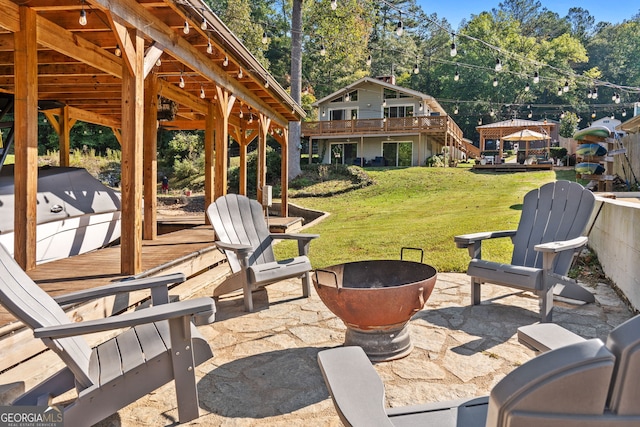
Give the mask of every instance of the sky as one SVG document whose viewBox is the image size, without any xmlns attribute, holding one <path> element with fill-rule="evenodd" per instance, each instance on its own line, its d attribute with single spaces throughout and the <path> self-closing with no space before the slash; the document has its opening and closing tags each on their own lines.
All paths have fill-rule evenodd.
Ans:
<svg viewBox="0 0 640 427">
<path fill-rule="evenodd" d="M 615 24 L 630 18 L 640 11 L 640 5 L 630 6 L 637 0 L 625 1 L 615 0 L 611 1 L 595 0 L 540 0 L 542 7 L 557 13 L 562 17 L 566 16 L 570 7 L 581 7 L 587 10 L 594 17 L 596 22 L 605 21 Z M 451 25 L 453 29 L 457 29 L 463 19 L 469 20 L 472 14 L 476 15 L 482 12 L 497 8 L 501 0 L 416 0 L 426 14 L 436 13 L 439 18 L 446 18 Z"/>
</svg>

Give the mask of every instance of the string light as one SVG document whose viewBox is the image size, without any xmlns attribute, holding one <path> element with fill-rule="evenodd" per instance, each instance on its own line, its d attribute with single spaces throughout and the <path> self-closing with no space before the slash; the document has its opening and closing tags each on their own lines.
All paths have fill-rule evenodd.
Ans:
<svg viewBox="0 0 640 427">
<path fill-rule="evenodd" d="M 266 31 L 263 31 L 262 39 L 262 43 L 265 44 L 269 43 L 268 42 L 268 37 Z"/>
<path fill-rule="evenodd" d="M 478 125 L 482 125 L 482 118 L 479 118 L 478 121 Z"/>
<path fill-rule="evenodd" d="M 119 45 L 120 44 L 117 44 L 115 50 L 114 49 L 114 53 L 117 57 L 121 57 L 122 53 L 121 49 Z"/>
<path fill-rule="evenodd" d="M 183 32 L 185 35 L 189 34 L 190 30 L 190 27 L 188 21 L 185 20 L 183 28 Z"/>
<path fill-rule="evenodd" d="M 493 108 L 489 111 L 491 112 L 489 113 L 491 117 L 495 116 L 495 112 Z"/>
<path fill-rule="evenodd" d="M 496 72 L 500 72 L 502 69 L 502 64 L 500 58 L 498 58 L 496 59 L 495 70 Z"/>
<path fill-rule="evenodd" d="M 238 79 L 242 79 L 243 77 L 243 72 L 242 68 L 240 68 L 238 74 Z"/>
<path fill-rule="evenodd" d="M 454 114 L 457 115 L 459 111 L 459 108 L 457 104 L 456 104 L 454 108 Z"/>
<path fill-rule="evenodd" d="M 590 88 L 589 91 L 587 95 L 587 96 L 590 100 L 593 96 L 592 90 Z"/>
<path fill-rule="evenodd" d="M 204 89 L 204 88 L 201 84 L 200 93 L 200 98 L 204 99 L 206 96 Z"/>
<path fill-rule="evenodd" d="M 455 41 L 455 35 L 456 34 L 452 33 L 452 41 L 451 45 L 450 54 L 451 57 L 455 57 L 457 55 L 457 51 Z"/>
<path fill-rule="evenodd" d="M 385 107 L 387 106 L 387 102 L 385 98 L 382 103 L 382 106 Z"/>
<path fill-rule="evenodd" d="M 396 31 L 397 36 L 402 36 L 402 35 L 404 31 L 402 19 L 402 17 L 400 13 L 400 18 L 399 20 L 395 31 Z"/>
<path fill-rule="evenodd" d="M 593 110 L 591 116 L 591 118 L 595 118 L 596 117 L 596 113 L 595 110 Z"/>
<path fill-rule="evenodd" d="M 160 58 L 158 58 L 156 62 L 156 66 L 159 67 L 160 67 L 162 63 Z"/>
<path fill-rule="evenodd" d="M 562 88 L 560 87 L 559 86 L 557 93 L 558 96 L 562 96 L 563 92 Z"/>
<path fill-rule="evenodd" d="M 250 117 L 248 121 L 249 124 L 253 123 L 253 114 L 250 114 Z"/>
<path fill-rule="evenodd" d="M 493 87 L 497 87 L 498 86 L 498 82 L 497 77 L 494 77 L 493 81 L 492 85 L 493 83 Z"/>
<path fill-rule="evenodd" d="M 563 110 L 560 115 L 560 119 L 564 119 L 565 117 L 565 113 Z"/>
<path fill-rule="evenodd" d="M 185 86 L 185 81 L 183 77 L 182 72 L 181 73 L 179 83 L 179 87 L 182 88 L 186 87 Z"/>
<path fill-rule="evenodd" d="M 597 99 L 598 98 L 598 94 L 597 87 L 595 88 L 594 89 L 592 97 L 593 99 Z"/>
<path fill-rule="evenodd" d="M 369 54 L 366 61 L 366 65 L 369 66 L 371 65 L 372 61 L 372 59 L 371 54 Z"/>
<path fill-rule="evenodd" d="M 538 84 L 540 80 L 539 74 L 538 71 L 535 71 L 533 79 L 533 83 L 536 84 Z"/>
<path fill-rule="evenodd" d="M 532 118 L 532 113 L 533 112 L 529 111 L 527 116 L 528 118 Z"/>
<path fill-rule="evenodd" d="M 524 92 L 529 92 L 530 90 L 530 86 L 528 82 L 527 82 L 524 90 L 526 91 Z"/>
<path fill-rule="evenodd" d="M 206 18 L 203 17 L 200 27 L 203 30 L 207 30 L 208 26 Z"/>
<path fill-rule="evenodd" d="M 623 109 L 622 113 L 622 117 L 626 117 L 627 114 L 625 109 L 624 111 Z"/>
<path fill-rule="evenodd" d="M 213 48 L 212 44 L 210 40 L 210 38 L 208 38 L 208 41 L 206 51 L 208 54 L 212 54 L 213 50 Z"/>
<path fill-rule="evenodd" d="M 228 56 L 225 55 L 222 65 L 225 67 L 227 67 L 229 63 L 229 61 Z"/>
<path fill-rule="evenodd" d="M 239 118 L 242 119 L 243 117 L 243 113 L 241 109 L 240 108 L 239 114 Z"/>
<path fill-rule="evenodd" d="M 345 102 L 350 102 L 351 98 L 350 99 L 350 94 L 348 93 L 346 93 L 345 98 Z"/>
<path fill-rule="evenodd" d="M 87 16 L 86 12 L 84 8 L 84 1 L 82 4 L 82 8 L 80 12 L 79 21 L 78 21 L 80 25 L 85 26 L 87 25 Z"/>
<path fill-rule="evenodd" d="M 419 104 L 419 111 L 423 111 L 424 107 L 423 108 L 423 104 L 421 101 Z"/>
<path fill-rule="evenodd" d="M 459 81 L 460 77 L 460 74 L 458 69 L 456 69 L 454 76 L 454 81 Z"/>
<path fill-rule="evenodd" d="M 565 93 L 569 91 L 569 82 L 567 81 L 565 81 L 565 86 L 564 84 L 563 90 Z"/>
<path fill-rule="evenodd" d="M 331 0 L 330 5 L 331 10 L 336 10 L 337 8 L 337 0 Z"/>
<path fill-rule="evenodd" d="M 618 104 L 621 102 L 621 99 L 619 94 L 617 93 L 616 92 L 615 99 L 615 103 Z"/>
<path fill-rule="evenodd" d="M 265 80 L 265 89 L 268 89 L 269 87 L 269 82 L 266 78 Z"/>
<path fill-rule="evenodd" d="M 414 74 L 418 74 L 419 73 L 418 58 L 416 55 L 416 61 L 413 71 Z"/>
<path fill-rule="evenodd" d="M 326 49 L 324 43 L 322 43 L 320 49 L 320 54 L 321 56 L 325 56 L 326 54 Z"/>
</svg>

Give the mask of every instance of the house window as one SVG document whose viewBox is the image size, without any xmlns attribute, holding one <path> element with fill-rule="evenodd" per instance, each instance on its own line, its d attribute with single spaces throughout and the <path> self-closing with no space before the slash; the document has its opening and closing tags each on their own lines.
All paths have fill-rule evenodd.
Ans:
<svg viewBox="0 0 640 427">
<path fill-rule="evenodd" d="M 412 166 L 412 152 L 413 146 L 412 142 L 384 142 L 382 149 L 386 165 L 395 166 Z"/>
<path fill-rule="evenodd" d="M 410 105 L 405 106 L 400 106 L 384 107 L 384 117 L 394 118 L 397 117 L 412 117 L 414 114 L 414 106 Z"/>
<path fill-rule="evenodd" d="M 355 90 L 348 93 L 349 97 L 347 99 L 346 94 L 344 94 L 339 96 L 335 98 L 330 101 L 331 103 L 344 102 L 351 102 L 358 101 L 358 92 L 359 91 Z"/>
<path fill-rule="evenodd" d="M 330 110 L 330 115 L 329 113 L 330 120 L 350 120 L 354 119 L 354 120 L 358 118 L 358 111 L 357 107 L 352 109 L 340 109 Z"/>
<path fill-rule="evenodd" d="M 341 164 L 352 165 L 357 157 L 357 143 L 331 143 L 331 164 Z"/>
</svg>

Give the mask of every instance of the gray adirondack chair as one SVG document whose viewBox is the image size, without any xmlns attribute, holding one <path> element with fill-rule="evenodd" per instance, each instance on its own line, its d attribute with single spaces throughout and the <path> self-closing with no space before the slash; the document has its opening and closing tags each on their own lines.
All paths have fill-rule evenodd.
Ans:
<svg viewBox="0 0 640 427">
<path fill-rule="evenodd" d="M 552 319 L 553 295 L 586 302 L 595 302 L 593 295 L 578 285 L 576 281 L 567 277 L 574 256 L 587 242 L 587 236 L 581 236 L 590 218 L 595 201 L 594 195 L 579 184 L 567 181 L 556 181 L 545 185 L 526 194 L 523 202 L 522 213 L 517 230 L 484 232 L 455 236 L 454 240 L 458 248 L 467 248 L 472 259 L 468 267 L 467 273 L 471 278 L 471 298 L 474 305 L 480 304 L 480 292 L 481 284 L 487 282 L 534 292 L 539 297 L 541 321 L 549 323 Z M 512 264 L 505 264 L 483 260 L 481 256 L 481 245 L 484 240 L 504 237 L 511 237 L 513 244 Z"/>
<path fill-rule="evenodd" d="M 309 296 L 311 283 L 309 273 L 312 267 L 308 256 L 310 241 L 319 236 L 315 234 L 306 234 L 270 233 L 260 203 L 241 195 L 229 194 L 219 198 L 207 208 L 207 214 L 217 237 L 216 245 L 225 253 L 233 274 L 214 290 L 214 297 L 238 290 L 243 289 L 245 310 L 251 312 L 253 308 L 252 292 L 260 287 L 290 278 L 301 277 L 304 298 Z M 297 239 L 299 255 L 293 258 L 276 261 L 272 247 L 273 239 Z"/>
<path fill-rule="evenodd" d="M 384 385 L 361 347 L 342 347 L 319 352 L 318 359 L 328 389 L 343 424 L 347 426 L 379 426 L 500 427 L 514 426 L 525 427 L 607 427 L 640 425 L 640 322 L 639 315 L 614 329 L 609 335 L 606 345 L 599 339 L 574 340 L 572 344 L 557 347 L 532 359 L 509 373 L 492 389 L 490 396 L 388 409 L 384 407 Z M 536 334 L 525 326 L 525 332 Z M 532 327 L 557 325 L 541 324 Z"/>
<path fill-rule="evenodd" d="M 0 301 L 4 307 L 33 331 L 35 337 L 40 339 L 65 362 L 66 367 L 18 397 L 12 404 L 20 406 L 47 405 L 51 399 L 75 388 L 77 392 L 77 398 L 64 407 L 64 423 L 69 426 L 90 426 L 174 379 L 181 423 L 199 417 L 198 397 L 196 389 L 195 366 L 212 357 L 211 348 L 190 321 L 193 315 L 199 315 L 202 321 L 212 322 L 216 307 L 210 297 L 169 303 L 168 285 L 184 281 L 184 274 L 175 274 L 152 278 L 129 280 L 53 298 L 36 285 L 12 258 L 4 247 L 0 244 Z M 73 304 L 108 295 L 150 288 L 153 307 L 102 319 L 78 322 L 71 322 L 59 304 Z M 131 328 L 91 350 L 81 335 L 123 328 Z"/>
</svg>

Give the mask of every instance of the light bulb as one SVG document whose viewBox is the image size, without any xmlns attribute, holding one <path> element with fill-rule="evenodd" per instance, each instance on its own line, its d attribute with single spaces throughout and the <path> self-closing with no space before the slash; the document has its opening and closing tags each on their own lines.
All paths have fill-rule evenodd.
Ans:
<svg viewBox="0 0 640 427">
<path fill-rule="evenodd" d="M 387 103 L 386 99 L 384 99 L 382 105 L 384 107 L 388 106 L 387 105 Z"/>
<path fill-rule="evenodd" d="M 423 104 L 421 101 L 419 104 L 419 111 L 423 111 L 424 107 L 423 109 Z"/>
<path fill-rule="evenodd" d="M 565 116 L 564 110 L 560 115 L 560 117 L 562 120 Z"/>
<path fill-rule="evenodd" d="M 565 86 L 564 84 L 563 90 L 564 92 L 568 92 L 569 90 L 569 82 L 567 81 L 565 81 Z"/>
<path fill-rule="evenodd" d="M 598 95 L 597 88 L 594 88 L 594 91 L 592 97 L 593 99 L 597 99 L 598 97 Z"/>
<path fill-rule="evenodd" d="M 228 55 L 227 57 L 226 54 L 222 64 L 225 67 L 227 67 L 229 63 Z"/>
<path fill-rule="evenodd" d="M 332 10 L 336 10 L 337 8 L 337 0 L 331 0 L 330 5 L 330 6 Z"/>
<path fill-rule="evenodd" d="M 615 101 L 616 97 L 616 94 L 614 93 L 611 98 L 612 101 Z"/>
<path fill-rule="evenodd" d="M 266 31 L 264 31 L 262 37 L 262 42 L 263 44 L 267 44 L 268 40 L 268 37 Z"/>
<path fill-rule="evenodd" d="M 592 90 L 590 89 L 587 95 L 588 98 L 591 99 L 593 95 L 592 92 Z"/>
<path fill-rule="evenodd" d="M 326 110 L 323 109 L 322 113 L 322 117 L 325 117 L 326 115 Z"/>
<path fill-rule="evenodd" d="M 563 89 L 560 87 L 559 86 L 557 93 L 558 96 L 561 96 L 563 93 Z"/>
<path fill-rule="evenodd" d="M 190 27 L 188 21 L 185 20 L 183 28 L 183 32 L 186 36 L 187 33 L 188 35 L 190 31 Z"/>
<path fill-rule="evenodd" d="M 326 49 L 324 45 L 325 44 L 321 44 L 320 53 L 321 56 L 325 56 L 326 54 Z"/>
<path fill-rule="evenodd" d="M 457 104 L 454 108 L 454 114 L 455 114 L 457 115 L 459 111 Z"/>
<path fill-rule="evenodd" d="M 595 118 L 596 117 L 596 113 L 594 109 L 591 115 L 591 118 Z"/>
<path fill-rule="evenodd" d="M 240 68 L 238 74 L 238 79 L 242 79 L 243 77 L 243 72 L 242 68 Z"/>
<path fill-rule="evenodd" d="M 117 57 L 121 57 L 122 53 L 121 49 L 119 45 L 120 44 L 117 44 L 115 50 L 114 49 L 114 53 Z"/>
<path fill-rule="evenodd" d="M 366 61 L 366 65 L 369 66 L 370 66 L 372 62 L 372 58 L 370 54 L 369 54 Z"/>
<path fill-rule="evenodd" d="M 454 75 L 454 81 L 459 81 L 460 75 L 458 70 L 457 69 Z"/>
<path fill-rule="evenodd" d="M 159 67 L 160 67 L 162 63 L 160 58 L 158 58 L 156 62 L 156 66 Z"/>
<path fill-rule="evenodd" d="M 626 117 L 627 114 L 625 109 L 624 111 L 623 109 L 622 113 L 622 117 Z"/>
<path fill-rule="evenodd" d="M 207 46 L 206 51 L 208 54 L 212 54 L 213 50 L 212 44 L 210 40 L 211 39 L 208 39 L 208 43 Z"/>
<path fill-rule="evenodd" d="M 265 89 L 268 89 L 269 87 L 269 81 L 267 80 L 265 80 Z"/>
<path fill-rule="evenodd" d="M 207 20 L 203 17 L 201 24 L 201 26 L 200 26 L 202 30 L 207 30 Z"/>
<path fill-rule="evenodd" d="M 611 115 L 611 118 L 612 120 L 615 119 L 615 116 L 613 112 Z"/>
<path fill-rule="evenodd" d="M 457 51 L 455 42 L 452 42 L 451 44 L 450 55 L 451 57 L 455 57 L 457 55 Z"/>
<path fill-rule="evenodd" d="M 615 103 L 618 104 L 622 101 L 621 100 L 620 95 L 617 93 L 616 92 Z"/>
<path fill-rule="evenodd" d="M 253 123 L 253 115 L 251 114 L 248 122 L 249 124 Z"/>
<path fill-rule="evenodd" d="M 180 75 L 179 86 L 180 88 L 184 88 L 185 86 L 185 81 L 182 75 L 182 74 Z"/>
<path fill-rule="evenodd" d="M 83 9 L 81 9 L 79 19 L 79 24 L 83 26 L 86 26 L 87 24 L 87 16 L 86 12 L 83 7 Z"/>
<path fill-rule="evenodd" d="M 478 125 L 482 125 L 482 119 L 480 119 L 482 118 L 478 119 Z"/>
<path fill-rule="evenodd" d="M 534 74 L 533 81 L 534 84 L 538 84 L 540 80 L 539 74 L 537 70 Z"/>
<path fill-rule="evenodd" d="M 417 62 L 414 67 L 413 72 L 414 74 L 418 74 L 419 72 L 419 68 Z"/>
<path fill-rule="evenodd" d="M 345 102 L 350 102 L 351 99 L 349 94 L 347 93 L 345 96 Z"/>
<path fill-rule="evenodd" d="M 497 77 L 494 77 L 493 82 L 493 86 L 496 87 L 497 87 L 498 83 Z"/>
<path fill-rule="evenodd" d="M 529 83 L 527 83 L 524 90 L 526 91 L 524 92 L 526 92 L 530 91 L 530 87 Z"/>
<path fill-rule="evenodd" d="M 200 94 L 200 98 L 204 99 L 206 96 L 203 86 L 201 86 Z"/>
<path fill-rule="evenodd" d="M 404 30 L 403 28 L 403 24 L 402 20 L 399 20 L 397 26 L 396 30 L 396 34 L 399 36 L 402 36 Z"/>
<path fill-rule="evenodd" d="M 495 115 L 495 111 L 492 109 L 491 109 L 489 114 L 493 117 Z"/>
<path fill-rule="evenodd" d="M 241 118 L 243 118 L 243 113 L 241 109 L 239 113 L 239 118 L 243 119 Z"/>
<path fill-rule="evenodd" d="M 528 118 L 532 118 L 532 113 L 530 110 L 527 116 Z"/>
<path fill-rule="evenodd" d="M 497 58 L 496 61 L 495 67 L 495 71 L 498 72 L 502 70 L 502 66 L 500 58 Z"/>
</svg>

